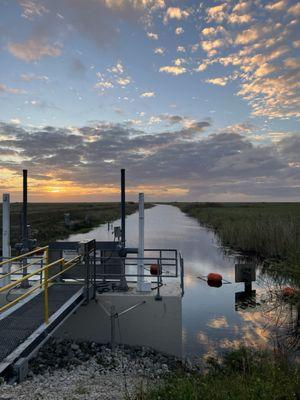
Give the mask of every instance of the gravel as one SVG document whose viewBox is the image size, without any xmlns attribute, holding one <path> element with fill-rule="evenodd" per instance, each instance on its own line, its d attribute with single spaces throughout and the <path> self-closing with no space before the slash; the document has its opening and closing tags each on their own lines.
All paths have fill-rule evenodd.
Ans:
<svg viewBox="0 0 300 400">
<path fill-rule="evenodd" d="M 82 342 L 78 343 L 68 340 L 57 340 L 51 339 L 39 352 L 36 358 L 30 361 L 28 379 L 22 383 L 10 385 L 4 382 L 0 387 L 0 400 L 5 399 L 27 399 L 63 400 L 88 399 L 110 400 L 117 399 L 134 398 L 134 394 L 139 387 L 155 383 L 180 365 L 180 361 L 173 357 L 155 351 L 145 347 L 136 347 L 122 346 L 116 347 L 114 353 L 109 347 L 90 342 Z"/>
</svg>

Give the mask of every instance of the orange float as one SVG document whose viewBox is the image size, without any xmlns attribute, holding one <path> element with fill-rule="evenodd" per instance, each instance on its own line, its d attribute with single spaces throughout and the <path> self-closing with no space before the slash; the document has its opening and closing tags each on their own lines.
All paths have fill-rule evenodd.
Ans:
<svg viewBox="0 0 300 400">
<path fill-rule="evenodd" d="M 157 276 L 157 275 L 161 274 L 161 266 L 157 264 L 151 264 L 150 267 L 150 274 L 153 275 Z"/>
<path fill-rule="evenodd" d="M 210 281 L 218 282 L 222 282 L 222 278 L 223 279 L 221 274 L 215 273 L 209 273 L 207 277 L 207 280 Z"/>
<path fill-rule="evenodd" d="M 281 292 L 283 297 L 291 297 L 295 295 L 296 291 L 294 288 L 288 287 L 284 287 Z"/>
<path fill-rule="evenodd" d="M 217 287 L 217 288 L 222 286 L 222 281 L 218 281 L 208 280 L 207 282 L 208 286 L 213 287 Z"/>
<path fill-rule="evenodd" d="M 222 275 L 221 275 L 217 273 L 209 273 L 207 276 L 207 282 L 210 287 L 221 287 L 222 285 Z"/>
</svg>

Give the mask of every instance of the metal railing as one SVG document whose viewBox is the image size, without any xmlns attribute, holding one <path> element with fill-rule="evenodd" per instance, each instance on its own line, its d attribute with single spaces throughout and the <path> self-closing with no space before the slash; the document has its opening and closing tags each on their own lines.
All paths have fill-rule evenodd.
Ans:
<svg viewBox="0 0 300 400">
<path fill-rule="evenodd" d="M 153 289 L 157 289 L 157 296 L 159 299 L 160 295 L 159 291 L 162 284 L 162 278 L 179 278 L 180 280 L 181 295 L 184 296 L 184 261 L 181 253 L 176 250 L 178 249 L 145 249 L 144 252 L 147 255 L 141 258 L 138 255 L 134 256 L 130 255 L 125 257 L 121 257 L 108 250 L 104 251 L 105 255 L 101 255 L 96 257 L 97 269 L 95 280 L 117 280 L 121 278 L 126 278 L 128 283 L 131 278 L 135 278 L 142 277 L 149 278 L 158 285 Z M 144 269 L 144 274 L 139 274 L 132 271 L 137 271 L 137 265 L 142 261 Z M 155 275 L 151 273 L 152 266 L 157 266 Z M 119 270 L 118 272 L 114 272 L 115 269 Z M 122 264 L 122 273 L 120 267 Z"/>
<path fill-rule="evenodd" d="M 33 277 L 40 274 L 40 281 L 35 283 L 34 285 L 16 298 L 1 307 L 0 308 L 0 313 L 1 313 L 12 307 L 20 301 L 24 299 L 40 288 L 44 291 L 44 318 L 45 324 L 49 324 L 49 288 L 53 280 L 79 263 L 82 257 L 81 255 L 75 257 L 67 261 L 63 257 L 49 264 L 49 247 L 45 246 L 34 250 L 30 252 L 1 262 L 0 266 L 14 261 L 18 261 L 43 251 L 44 253 L 42 260 L 45 260 L 46 265 L 17 279 L 6 285 L 0 288 L 0 293 L 3 293 L 17 287 L 25 281 L 29 281 Z M 58 265 L 62 266 L 59 272 L 49 277 L 49 270 Z M 16 271 L 15 270 L 1 276 L 0 279 L 14 275 Z M 20 270 L 29 266 L 29 263 L 17 269 Z"/>
</svg>

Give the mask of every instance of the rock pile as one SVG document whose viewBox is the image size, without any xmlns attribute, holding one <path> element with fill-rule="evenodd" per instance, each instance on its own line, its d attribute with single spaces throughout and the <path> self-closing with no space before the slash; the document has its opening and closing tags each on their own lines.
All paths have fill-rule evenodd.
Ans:
<svg viewBox="0 0 300 400">
<path fill-rule="evenodd" d="M 155 382 L 180 365 L 179 361 L 175 358 L 144 347 L 117 346 L 114 352 L 108 347 L 91 342 L 82 342 L 78 343 L 68 340 L 59 340 L 51 339 L 39 352 L 36 358 L 31 361 L 29 367 L 29 376 L 26 381 L 12 386 L 4 383 L 0 387 L 0 399 L 43 399 L 47 400 L 92 399 L 106 400 L 110 399 L 123 399 L 126 394 L 129 399 L 143 381 L 143 385 Z"/>
</svg>

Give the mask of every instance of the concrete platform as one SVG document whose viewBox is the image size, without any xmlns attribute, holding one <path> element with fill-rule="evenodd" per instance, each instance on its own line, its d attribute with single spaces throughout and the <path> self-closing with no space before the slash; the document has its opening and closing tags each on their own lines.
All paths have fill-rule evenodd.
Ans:
<svg viewBox="0 0 300 400">
<path fill-rule="evenodd" d="M 55 337 L 68 338 L 76 340 L 86 340 L 106 344 L 111 342 L 111 329 L 116 330 L 114 335 L 116 343 L 143 346 L 147 346 L 160 351 L 180 357 L 182 356 L 182 300 L 180 286 L 173 281 L 168 283 L 161 288 L 161 293 L 162 299 L 159 301 L 155 299 L 156 293 L 156 289 L 148 293 L 137 292 L 135 286 L 131 286 L 128 292 L 109 292 L 101 294 L 97 294 L 96 301 L 92 300 L 88 305 L 80 307 L 56 332 Z M 119 314 L 136 305 L 136 307 L 121 315 L 115 318 L 115 322 L 113 328 L 111 325 L 111 318 L 107 314 L 114 310 Z"/>
</svg>

